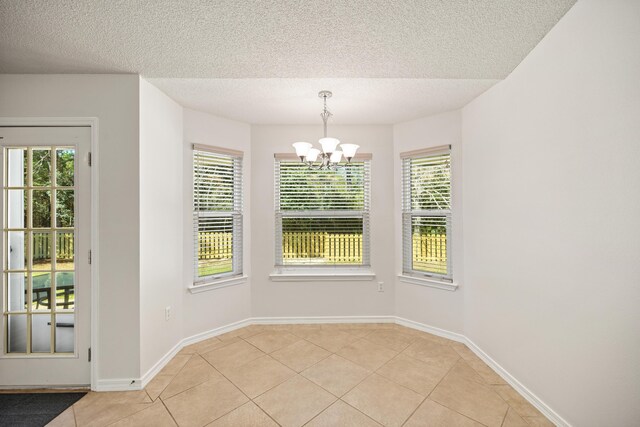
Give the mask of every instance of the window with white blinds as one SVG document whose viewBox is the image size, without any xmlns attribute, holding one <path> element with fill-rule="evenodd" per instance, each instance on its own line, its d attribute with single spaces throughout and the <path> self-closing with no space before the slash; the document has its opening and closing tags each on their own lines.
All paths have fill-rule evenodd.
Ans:
<svg viewBox="0 0 640 427">
<path fill-rule="evenodd" d="M 275 174 L 276 266 L 369 266 L 369 217 L 370 195 L 370 160 L 356 161 L 337 170 L 309 170 L 305 163 L 280 159 L 276 156 L 275 165 Z"/>
<path fill-rule="evenodd" d="M 401 154 L 402 162 L 402 205 L 403 239 L 403 274 L 430 277 L 446 281 L 452 281 L 451 243 L 451 170 L 450 145 L 426 150 L 420 150 Z"/>
<path fill-rule="evenodd" d="M 242 223 L 243 219 L 242 208 L 242 152 L 206 146 L 194 145 L 193 156 L 193 205 L 194 243 L 194 285 L 202 284 L 226 276 L 242 275 Z"/>
</svg>

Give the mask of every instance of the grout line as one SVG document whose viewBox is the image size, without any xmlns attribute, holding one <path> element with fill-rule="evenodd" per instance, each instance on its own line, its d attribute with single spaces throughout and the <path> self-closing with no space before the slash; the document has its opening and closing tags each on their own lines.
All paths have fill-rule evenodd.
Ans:
<svg viewBox="0 0 640 427">
<path fill-rule="evenodd" d="M 444 404 L 440 402 L 434 400 L 432 401 L 462 416 L 484 426 L 486 426 L 485 424 L 460 412 L 459 411 Z M 438 386 L 451 372 L 456 365 L 461 362 L 466 364 L 466 361 L 460 357 L 456 362 L 447 372 L 441 379 L 435 387 L 434 387 L 425 400 L 427 400 L 429 397 Z M 481 378 L 483 382 L 485 381 Z M 420 404 L 424 403 L 424 401 Z M 482 384 L 485 385 L 487 384 Z"/>
<path fill-rule="evenodd" d="M 251 398 L 239 387 L 225 375 L 219 370 L 210 364 L 210 366 L 224 378 L 238 390 L 242 394 L 249 400 L 234 408 L 218 417 L 210 421 L 206 424 L 209 424 L 225 416 L 239 408 L 245 405 L 249 402 L 253 402 L 255 404 Z M 281 424 L 275 423 L 279 425 Z M 246 362 L 249 363 L 251 362 Z"/>
<path fill-rule="evenodd" d="M 169 409 L 166 405 L 164 401 L 158 397 L 158 399 L 164 407 L 167 412 L 172 419 L 176 425 L 176 426 L 180 426 L 179 425 L 177 421 L 174 417 L 170 410 Z"/>
<path fill-rule="evenodd" d="M 370 419 L 381 426 L 382 426 L 382 424 L 370 416 L 359 409 L 353 406 L 341 398 L 339 399 L 337 399 L 350 407 L 354 409 L 358 412 L 362 414 L 366 417 Z"/>
<path fill-rule="evenodd" d="M 154 403 L 155 402 L 148 403 L 144 402 L 140 402 L 138 403 L 134 403 L 137 404 L 144 405 L 146 406 L 132 413 L 113 421 L 113 422 L 108 423 L 107 426 L 110 426 L 115 424 L 121 421 L 131 417 L 141 412 L 150 408 Z M 125 405 L 128 403 L 121 403 Z"/>
<path fill-rule="evenodd" d="M 455 362 L 443 376 L 440 380 L 420 403 L 411 413 L 404 421 L 401 426 L 404 426 L 408 421 L 417 411 L 433 392 L 440 384 L 446 377 L 457 363 L 457 361 Z"/>
<path fill-rule="evenodd" d="M 74 420 L 74 426 L 77 427 L 77 423 L 75 411 L 75 403 L 71 405 L 72 412 Z"/>
</svg>

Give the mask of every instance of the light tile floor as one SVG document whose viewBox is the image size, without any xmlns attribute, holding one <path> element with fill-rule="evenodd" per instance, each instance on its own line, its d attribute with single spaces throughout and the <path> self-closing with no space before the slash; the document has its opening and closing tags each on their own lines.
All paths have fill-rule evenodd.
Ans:
<svg viewBox="0 0 640 427">
<path fill-rule="evenodd" d="M 51 426 L 241 426 L 391 426 L 477 426 L 500 427 L 553 426 L 550 422 L 464 345 L 439 337 L 393 324 L 325 324 L 321 325 L 253 325 L 183 348 L 142 391 L 99 393 L 91 392 L 54 420 Z"/>
</svg>

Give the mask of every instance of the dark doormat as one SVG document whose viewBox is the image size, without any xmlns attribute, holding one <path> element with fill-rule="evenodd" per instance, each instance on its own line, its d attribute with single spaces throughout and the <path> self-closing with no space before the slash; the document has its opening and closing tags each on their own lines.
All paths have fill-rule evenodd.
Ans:
<svg viewBox="0 0 640 427">
<path fill-rule="evenodd" d="M 71 393 L 31 393 L 9 394 L 0 394 L 0 426 L 23 427 L 40 427 L 44 426 L 85 395 L 85 392 L 75 392 Z"/>
</svg>

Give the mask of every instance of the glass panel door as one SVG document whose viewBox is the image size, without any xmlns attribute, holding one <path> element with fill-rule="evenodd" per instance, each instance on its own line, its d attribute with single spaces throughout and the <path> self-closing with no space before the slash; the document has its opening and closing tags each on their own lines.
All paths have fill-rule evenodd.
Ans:
<svg viewBox="0 0 640 427">
<path fill-rule="evenodd" d="M 75 282 L 76 272 L 75 231 L 76 149 L 72 146 L 53 146 L 4 147 L 4 175 L 3 179 L 4 213 L 3 227 L 5 247 L 3 253 L 4 296 L 5 352 L 9 354 L 67 354 L 75 352 Z"/>
</svg>

